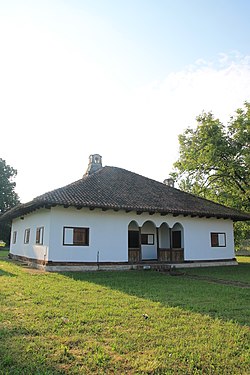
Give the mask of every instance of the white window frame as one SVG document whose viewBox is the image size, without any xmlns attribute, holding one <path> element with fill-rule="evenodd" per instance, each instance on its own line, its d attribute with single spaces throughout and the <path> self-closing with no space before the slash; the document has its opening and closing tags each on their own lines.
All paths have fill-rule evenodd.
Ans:
<svg viewBox="0 0 250 375">
<path fill-rule="evenodd" d="M 29 244 L 30 240 L 30 228 L 26 228 L 28 229 L 25 229 L 24 234 L 24 244 Z"/>
<path fill-rule="evenodd" d="M 89 228 L 87 227 L 76 227 L 64 226 L 63 229 L 63 245 L 66 246 L 89 246 Z M 74 239 L 77 235 L 76 236 L 76 232 L 80 230 L 81 232 L 81 230 L 85 232 L 85 241 L 83 242 L 77 242 L 79 241 L 73 242 L 76 240 Z"/>
<path fill-rule="evenodd" d="M 211 247 L 215 248 L 220 247 L 226 247 L 226 233 L 224 232 L 212 232 L 210 233 Z M 214 241 L 215 237 L 216 239 L 216 244 Z"/>
<path fill-rule="evenodd" d="M 13 231 L 12 242 L 12 244 L 16 244 L 17 240 L 17 231 Z"/>
<path fill-rule="evenodd" d="M 43 245 L 44 235 L 44 227 L 37 227 L 36 230 L 36 244 L 39 245 Z"/>
</svg>

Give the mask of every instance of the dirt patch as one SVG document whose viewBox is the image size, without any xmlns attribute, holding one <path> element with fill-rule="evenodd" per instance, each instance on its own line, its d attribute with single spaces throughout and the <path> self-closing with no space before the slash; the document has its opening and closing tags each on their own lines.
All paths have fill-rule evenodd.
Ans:
<svg viewBox="0 0 250 375">
<path fill-rule="evenodd" d="M 40 269 L 34 268 L 28 264 L 29 263 L 23 262 L 18 260 L 10 259 L 7 257 L 2 257 L 1 259 L 8 262 L 12 263 L 22 268 L 24 272 L 32 274 L 36 274 L 47 273 L 42 269 Z"/>
<path fill-rule="evenodd" d="M 209 276 L 191 275 L 186 274 L 183 276 L 193 279 L 198 279 L 209 282 L 214 283 L 234 286 L 242 288 L 250 288 L 250 283 L 238 281 L 221 279 L 215 278 Z"/>
</svg>

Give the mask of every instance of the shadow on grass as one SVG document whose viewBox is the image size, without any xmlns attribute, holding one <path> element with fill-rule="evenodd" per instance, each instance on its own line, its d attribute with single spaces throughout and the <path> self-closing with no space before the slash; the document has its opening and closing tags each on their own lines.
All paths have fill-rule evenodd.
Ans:
<svg viewBox="0 0 250 375">
<path fill-rule="evenodd" d="M 1 270 L 0 268 L 0 276 L 17 277 L 16 276 L 16 275 L 7 271 Z"/>
<path fill-rule="evenodd" d="M 10 272 L 3 268 L 7 268 L 4 266 L 10 262 L 10 261 L 7 256 L 5 257 L 0 257 L 0 276 L 14 277 L 18 276 L 14 273 Z"/>
<path fill-rule="evenodd" d="M 171 276 L 168 274 L 161 274 L 154 271 L 126 271 L 110 272 L 101 271 L 97 272 L 86 273 L 74 272 L 65 272 L 63 275 L 79 281 L 91 282 L 120 292 L 161 303 L 162 305 L 174 307 L 179 307 L 183 309 L 208 315 L 214 318 L 219 318 L 227 321 L 232 320 L 242 325 L 250 325 L 249 293 L 249 289 L 239 288 L 234 286 L 226 285 L 213 284 L 203 280 L 196 280 L 187 278 L 184 276 Z"/>
</svg>

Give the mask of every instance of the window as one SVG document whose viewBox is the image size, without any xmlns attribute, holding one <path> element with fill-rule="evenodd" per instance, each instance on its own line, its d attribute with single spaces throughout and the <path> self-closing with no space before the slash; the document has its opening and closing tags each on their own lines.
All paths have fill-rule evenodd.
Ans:
<svg viewBox="0 0 250 375">
<path fill-rule="evenodd" d="M 211 246 L 214 247 L 225 247 L 226 245 L 226 234 L 224 233 L 211 233 Z"/>
<path fill-rule="evenodd" d="M 63 245 L 78 246 L 88 246 L 89 244 L 89 228 L 79 227 L 64 227 L 63 230 Z"/>
<path fill-rule="evenodd" d="M 141 234 L 141 244 L 146 245 L 154 245 L 154 234 Z"/>
<path fill-rule="evenodd" d="M 13 234 L 12 243 L 15 244 L 16 244 L 17 236 L 17 231 L 14 231 Z"/>
<path fill-rule="evenodd" d="M 45 227 L 38 227 L 36 230 L 36 244 L 40 244 L 41 245 L 43 244 L 44 228 Z"/>
<path fill-rule="evenodd" d="M 24 236 L 24 243 L 27 244 L 29 243 L 30 237 L 30 229 L 25 229 Z"/>
</svg>

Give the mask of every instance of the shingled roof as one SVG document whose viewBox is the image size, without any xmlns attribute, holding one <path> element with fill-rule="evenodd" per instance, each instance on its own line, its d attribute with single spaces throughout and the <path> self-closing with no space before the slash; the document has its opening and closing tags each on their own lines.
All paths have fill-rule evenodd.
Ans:
<svg viewBox="0 0 250 375">
<path fill-rule="evenodd" d="M 135 173 L 116 167 L 105 166 L 90 174 L 85 174 L 82 179 L 65 186 L 46 193 L 35 198 L 31 201 L 17 206 L 5 213 L 0 220 L 10 220 L 14 218 L 22 216 L 42 207 L 49 208 L 58 205 L 66 207 L 72 206 L 78 208 L 87 207 L 91 209 L 100 208 L 105 210 L 107 209 L 131 211 L 135 211 L 138 213 L 146 212 L 153 213 L 206 217 L 229 218 L 235 221 L 250 220 L 250 214 L 244 213 L 207 200 L 179 190 Z"/>
</svg>

